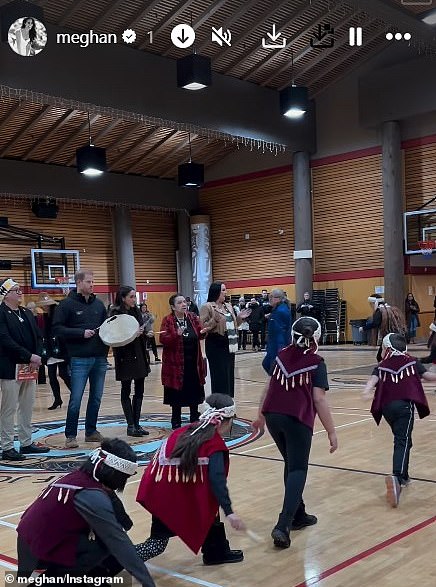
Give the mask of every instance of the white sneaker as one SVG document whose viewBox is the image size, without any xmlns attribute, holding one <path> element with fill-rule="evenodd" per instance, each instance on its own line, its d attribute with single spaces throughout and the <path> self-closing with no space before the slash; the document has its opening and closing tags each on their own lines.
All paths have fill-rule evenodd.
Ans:
<svg viewBox="0 0 436 587">
<path fill-rule="evenodd" d="M 76 437 L 67 437 L 65 443 L 65 448 L 75 448 L 79 447 Z"/>
</svg>

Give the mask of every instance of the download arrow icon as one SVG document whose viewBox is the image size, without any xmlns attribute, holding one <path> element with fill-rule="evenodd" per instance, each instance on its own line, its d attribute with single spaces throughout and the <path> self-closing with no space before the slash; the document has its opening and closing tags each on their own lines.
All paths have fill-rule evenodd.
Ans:
<svg viewBox="0 0 436 587">
<path fill-rule="evenodd" d="M 174 45 L 179 48 L 188 48 L 194 43 L 195 39 L 195 31 L 190 25 L 186 24 L 179 24 L 174 27 L 171 32 L 171 40 Z"/>
</svg>

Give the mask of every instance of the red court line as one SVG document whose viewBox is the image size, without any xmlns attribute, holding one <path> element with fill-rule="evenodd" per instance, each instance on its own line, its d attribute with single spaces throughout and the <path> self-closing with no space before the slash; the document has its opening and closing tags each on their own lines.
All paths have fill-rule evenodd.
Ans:
<svg viewBox="0 0 436 587">
<path fill-rule="evenodd" d="M 310 578 L 295 586 L 296 587 L 307 587 L 318 584 L 322 580 L 362 560 L 383 549 L 428 526 L 436 521 L 436 515 L 430 518 L 374 546 L 324 571 L 318 576 Z"/>
<path fill-rule="evenodd" d="M 10 564 L 14 564 L 15 565 L 17 564 L 17 560 L 13 558 L 6 555 L 0 554 L 0 560 L 1 560 Z"/>
</svg>

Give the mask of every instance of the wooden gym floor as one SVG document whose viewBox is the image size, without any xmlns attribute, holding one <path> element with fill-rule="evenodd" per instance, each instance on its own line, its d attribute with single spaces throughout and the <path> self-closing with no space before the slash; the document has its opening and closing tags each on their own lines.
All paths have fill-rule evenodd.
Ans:
<svg viewBox="0 0 436 587">
<path fill-rule="evenodd" d="M 244 563 L 211 567 L 203 567 L 200 556 L 195 556 L 176 538 L 172 539 L 165 553 L 149 562 L 149 568 L 159 587 L 182 587 L 192 585 L 211 587 L 298 587 L 319 585 L 323 587 L 408 587 L 413 584 L 428 587 L 436 585 L 436 566 L 434 554 L 436 482 L 435 445 L 436 431 L 436 385 L 425 384 L 432 414 L 422 421 L 416 420 L 410 470 L 414 482 L 402 492 L 399 509 L 392 509 L 386 504 L 384 475 L 391 473 L 392 435 L 385 422 L 378 429 L 369 413 L 370 404 L 360 400 L 360 392 L 374 364 L 376 351 L 367 347 L 339 346 L 320 349 L 328 366 L 330 385 L 329 400 L 338 433 L 339 450 L 330 456 L 326 434 L 317 420 L 313 442 L 307 483 L 304 496 L 308 512 L 318 515 L 318 525 L 293 533 L 291 548 L 283 551 L 274 549 L 270 534 L 280 508 L 283 493 L 282 462 L 268 433 L 252 442 L 232 448 L 229 484 L 234 508 L 260 540 L 255 541 L 228 528 L 228 536 L 232 547 L 244 549 Z M 14 472 L 5 470 L 6 462 L 0 463 L 0 564 L 4 571 L 15 568 L 15 527 L 23 510 L 58 473 L 49 468 L 34 472 L 30 456 L 22 469 Z M 260 365 L 262 353 L 247 352 L 237 355 L 236 388 L 237 412 L 240 419 L 253 420 L 266 377 Z M 53 455 L 62 455 L 63 440 L 62 427 L 66 412 L 67 391 L 63 389 L 64 405 L 61 410 L 46 411 L 52 400 L 49 385 L 41 385 L 38 390 L 33 422 L 41 440 L 53 448 Z M 146 384 L 146 395 L 143 407 L 144 420 L 150 421 L 147 415 L 160 414 L 151 424 L 150 442 L 158 441 L 168 430 L 168 407 L 161 404 L 160 365 L 154 365 Z M 107 373 L 105 394 L 100 414 L 108 419 L 103 432 L 126 439 L 125 427 L 110 423 L 110 416 L 120 416 L 119 383 L 114 381 L 114 370 Z M 129 481 L 123 499 L 135 525 L 129 534 L 134 542 L 143 541 L 148 535 L 150 516 L 134 501 L 140 476 Z M 37 423 L 58 422 L 48 434 Z M 410 351 L 420 357 L 426 354 L 425 347 L 413 346 Z M 94 447 L 83 443 L 77 453 Z M 78 437 L 83 440 L 83 429 Z"/>
</svg>

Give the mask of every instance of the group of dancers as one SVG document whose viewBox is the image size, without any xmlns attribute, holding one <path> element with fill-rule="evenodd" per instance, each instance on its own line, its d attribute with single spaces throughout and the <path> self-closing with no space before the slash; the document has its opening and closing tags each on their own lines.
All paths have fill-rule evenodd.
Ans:
<svg viewBox="0 0 436 587">
<path fill-rule="evenodd" d="M 150 536 L 142 543 L 133 545 L 126 533 L 133 524 L 117 495 L 137 469 L 135 452 L 120 439 L 105 439 L 78 471 L 70 473 L 48 486 L 24 514 L 18 526 L 18 574 L 29 577 L 38 568 L 48 576 L 113 576 L 125 569 L 145 587 L 155 585 L 143 562 L 164 552 L 171 537 L 178 536 L 195 554 L 202 550 L 205 565 L 241 562 L 244 558 L 243 551 L 230 549 L 219 513 L 220 507 L 228 523 L 236 530 L 246 531 L 246 523 L 234 512 L 226 481 L 229 470 L 229 452 L 224 439 L 230 432 L 236 408 L 233 398 L 229 394 L 211 393 L 197 421 L 175 429 L 163 443 L 145 470 L 138 491 L 137 500 L 152 516 Z M 317 350 L 322 328 L 315 318 L 305 316 L 292 324 L 291 344 L 279 351 L 272 365 L 253 427 L 260 429 L 267 427 L 284 460 L 284 494 L 282 508 L 270 534 L 277 550 L 291 546 L 291 532 L 317 523 L 316 516 L 306 513 L 303 497 L 316 414 L 327 432 L 330 453 L 336 451 L 338 443 L 334 424 L 326 398 L 328 387 L 327 366 Z M 382 357 L 368 381 L 363 394 L 365 398 L 373 398 L 371 412 L 378 425 L 383 416 L 394 434 L 393 470 L 386 478 L 387 499 L 390 505 L 397 508 L 402 489 L 409 483 L 409 463 L 415 407 L 421 419 L 430 413 L 421 380 L 436 381 L 436 374 L 426 371 L 419 360 L 408 354 L 405 336 L 389 332 L 382 340 Z"/>
</svg>

